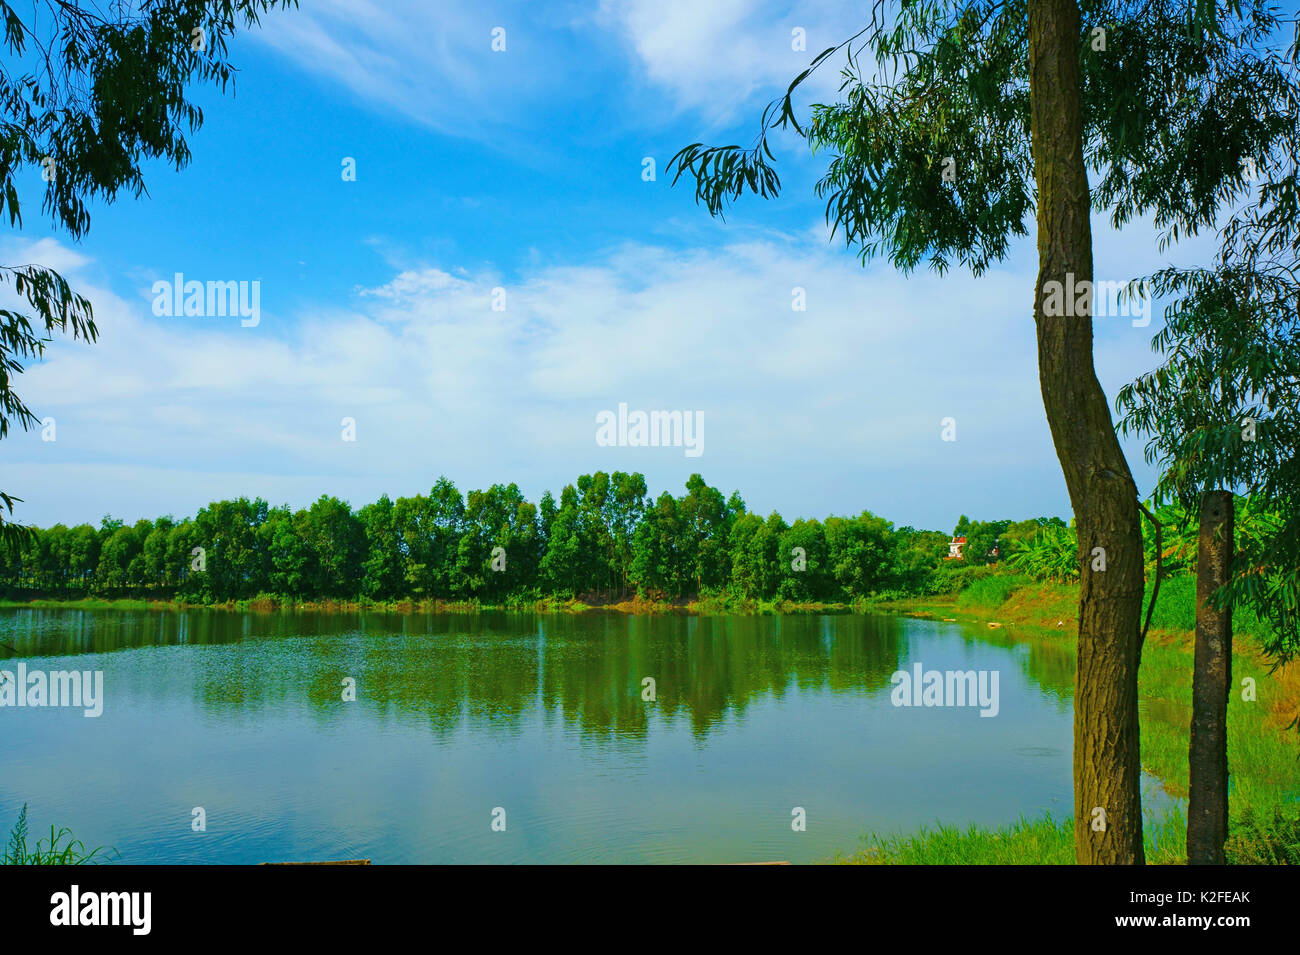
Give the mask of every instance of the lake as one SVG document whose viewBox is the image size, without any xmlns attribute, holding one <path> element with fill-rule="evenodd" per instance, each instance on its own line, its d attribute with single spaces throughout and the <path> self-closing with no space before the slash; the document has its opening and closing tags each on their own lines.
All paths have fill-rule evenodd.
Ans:
<svg viewBox="0 0 1300 955">
<path fill-rule="evenodd" d="M 19 651 L 0 662 L 7 671 L 103 671 L 103 713 L 92 719 L 76 708 L 0 707 L 0 836 L 27 802 L 34 835 L 65 825 L 89 846 L 110 845 L 129 863 L 243 863 L 368 858 L 377 863 L 577 863 L 816 861 L 855 850 L 864 830 L 903 834 L 937 822 L 1002 826 L 1022 816 L 1070 815 L 1073 649 L 1015 642 L 1003 631 L 889 615 L 706 616 L 482 612 L 473 614 L 273 613 L 0 609 L 0 640 Z M 996 673 L 997 715 L 985 717 L 978 706 L 895 706 L 892 674 L 928 670 Z M 1145 804 L 1165 798 L 1148 777 Z M 194 808 L 206 815 L 206 831 L 193 831 Z"/>
</svg>

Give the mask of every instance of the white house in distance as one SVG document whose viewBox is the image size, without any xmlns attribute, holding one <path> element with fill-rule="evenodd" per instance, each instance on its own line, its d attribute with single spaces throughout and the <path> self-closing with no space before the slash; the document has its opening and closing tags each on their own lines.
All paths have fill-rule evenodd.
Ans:
<svg viewBox="0 0 1300 955">
<path fill-rule="evenodd" d="M 962 559 L 962 549 L 966 543 L 967 539 L 964 535 L 959 537 L 953 537 L 949 545 L 949 555 L 944 559 Z"/>
</svg>

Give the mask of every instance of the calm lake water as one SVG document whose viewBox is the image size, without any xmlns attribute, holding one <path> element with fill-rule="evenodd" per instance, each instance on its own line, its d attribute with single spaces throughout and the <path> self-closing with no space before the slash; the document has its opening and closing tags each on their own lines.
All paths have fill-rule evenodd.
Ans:
<svg viewBox="0 0 1300 955">
<path fill-rule="evenodd" d="M 1072 651 L 1014 643 L 1005 635 L 956 624 L 879 615 L 714 617 L 486 613 L 457 615 L 0 610 L 0 641 L 16 648 L 0 669 L 103 671 L 105 705 L 98 719 L 73 709 L 0 708 L 0 836 L 28 802 L 33 834 L 66 825 L 88 845 L 116 846 L 124 863 L 233 863 L 369 858 L 376 863 L 653 862 L 815 861 L 855 850 L 864 830 L 904 833 L 938 822 L 1006 825 L 1019 817 L 1071 813 Z M 976 707 L 895 707 L 890 675 L 919 663 L 927 670 L 997 671 L 999 696 L 997 717 L 983 718 Z M 192 808 L 206 810 L 207 832 L 192 832 Z M 791 830 L 795 806 L 806 812 L 806 831 Z M 641 700 L 645 677 L 655 679 L 656 700 Z M 490 828 L 496 808 L 505 809 L 506 831 Z M 356 680 L 356 701 L 342 700 L 347 677 Z M 1163 798 L 1148 779 L 1146 804 Z"/>
</svg>

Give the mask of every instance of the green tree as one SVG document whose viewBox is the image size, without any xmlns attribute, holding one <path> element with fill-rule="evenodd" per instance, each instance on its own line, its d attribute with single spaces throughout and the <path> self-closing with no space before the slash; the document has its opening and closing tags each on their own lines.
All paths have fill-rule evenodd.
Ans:
<svg viewBox="0 0 1300 955">
<path fill-rule="evenodd" d="M 1062 582 L 1077 579 L 1080 569 L 1076 532 L 1062 524 L 1044 524 L 1030 541 L 1019 545 L 1007 558 L 1008 565 L 1035 578 Z"/>
<path fill-rule="evenodd" d="M 552 505 L 554 510 L 550 519 L 545 552 L 540 566 L 541 575 L 549 592 L 558 596 L 575 597 L 586 588 L 587 581 L 584 575 L 584 565 L 587 559 L 584 549 L 577 494 L 573 485 L 566 485 L 562 490 L 559 505 Z M 543 502 L 550 498 L 549 493 Z"/>
<path fill-rule="evenodd" d="M 89 230 L 91 202 L 112 203 L 122 191 L 137 198 L 145 192 L 143 166 L 158 159 L 179 171 L 192 157 L 185 136 L 201 127 L 202 111 L 189 97 L 188 86 L 212 83 L 224 90 L 234 80 L 226 43 L 240 24 L 252 28 L 279 0 L 144 0 L 128 4 L 87 4 L 48 0 L 21 5 L 0 1 L 6 69 L 0 71 L 0 215 L 7 214 L 11 226 L 22 226 L 20 189 L 34 182 L 38 171 L 44 184 L 42 212 L 76 240 Z M 0 286 L 11 286 L 13 304 L 0 310 L 0 440 L 15 422 L 26 431 L 39 420 L 12 388 L 26 361 L 40 358 L 55 332 L 93 342 L 98 334 L 89 300 L 75 293 L 59 273 L 37 264 L 0 265 Z M 22 536 L 22 528 L 3 518 L 20 499 L 0 490 L 0 544 L 12 544 Z"/>
<path fill-rule="evenodd" d="M 171 586 L 178 578 L 177 570 L 169 563 L 167 555 L 168 539 L 175 525 L 174 519 L 169 515 L 164 515 L 156 520 L 144 540 L 142 547 L 143 570 L 144 580 L 147 585 L 154 588 L 163 588 Z"/>
<path fill-rule="evenodd" d="M 405 580 L 401 538 L 396 521 L 394 504 L 386 493 L 377 501 L 360 509 L 358 517 L 364 529 L 365 541 L 365 555 L 362 565 L 361 593 L 370 599 L 391 600 L 402 597 Z"/>
<path fill-rule="evenodd" d="M 222 601 L 250 597 L 267 588 L 266 568 L 263 558 L 265 552 L 259 545 L 257 530 L 267 517 L 269 509 L 267 503 L 259 498 L 253 501 L 242 497 L 232 501 L 217 501 L 200 510 L 193 520 L 193 546 L 202 547 L 206 570 L 189 574 L 191 594 L 207 602 Z M 187 563 L 193 563 L 187 554 Z"/>
<path fill-rule="evenodd" d="M 641 594 L 672 599 L 685 595 L 694 575 L 694 565 L 683 555 L 684 527 L 677 500 L 666 490 L 645 513 L 634 534 L 633 547 L 632 579 Z"/>
<path fill-rule="evenodd" d="M 311 564 L 316 571 L 316 578 L 311 585 L 313 595 L 339 598 L 354 597 L 359 595 L 362 578 L 362 565 L 365 555 L 365 528 L 347 503 L 331 496 L 323 495 L 305 512 L 300 531 L 313 556 Z"/>
<path fill-rule="evenodd" d="M 618 578 L 617 567 L 617 543 L 612 525 L 610 504 L 611 486 L 609 475 L 602 471 L 594 474 L 580 476 L 575 484 L 578 494 L 578 523 L 580 542 L 580 558 L 583 564 L 582 575 L 585 587 L 593 591 L 612 590 Z"/>
<path fill-rule="evenodd" d="M 934 592 L 937 568 L 949 553 L 949 535 L 942 532 L 918 530 L 910 526 L 903 526 L 894 533 L 894 567 L 890 582 L 890 588 L 909 594 L 928 594 Z"/>
<path fill-rule="evenodd" d="M 193 550 L 201 546 L 198 542 L 198 532 L 193 520 L 187 519 L 178 523 L 167 534 L 165 563 L 170 573 L 174 574 L 178 584 L 177 593 L 185 599 L 200 599 L 206 579 L 206 573 L 195 569 L 196 555 Z"/>
<path fill-rule="evenodd" d="M 733 523 L 729 543 L 732 590 L 740 597 L 751 600 L 770 599 L 775 595 L 780 577 L 781 558 L 778 550 L 782 536 L 788 528 L 781 516 L 775 512 L 765 520 L 757 514 L 741 513 Z"/>
<path fill-rule="evenodd" d="M 611 492 L 608 498 L 607 522 L 613 541 L 614 565 L 617 570 L 621 597 L 627 594 L 632 558 L 632 543 L 635 529 L 646 508 L 647 486 L 643 474 L 616 471 L 611 476 Z"/>
<path fill-rule="evenodd" d="M 830 589 L 831 573 L 825 529 L 819 520 L 798 519 L 781 535 L 778 546 L 779 575 L 776 595 L 779 599 L 800 602 L 809 602 L 827 597 Z"/>
<path fill-rule="evenodd" d="M 70 529 L 68 547 L 69 573 L 78 589 L 88 587 L 99 562 L 100 546 L 99 536 L 89 524 L 81 524 Z"/>
<path fill-rule="evenodd" d="M 123 588 L 132 583 L 129 572 L 132 561 L 140 554 L 142 543 L 133 528 L 117 527 L 108 536 L 101 547 L 100 558 L 96 571 L 97 585 L 102 588 Z"/>
<path fill-rule="evenodd" d="M 967 541 L 962 550 L 963 561 L 970 566 L 984 566 L 996 562 L 1001 556 L 1000 544 L 1001 536 L 1011 522 L 1007 520 L 998 521 L 969 521 L 963 536 L 967 536 Z"/>
<path fill-rule="evenodd" d="M 895 570 L 896 552 L 892 523 L 865 511 L 856 518 L 829 517 L 824 524 L 828 555 L 830 575 L 841 596 L 849 600 L 868 596 L 888 586 Z"/>
<path fill-rule="evenodd" d="M 792 130 L 830 160 L 817 187 L 833 227 L 866 258 L 885 254 L 898 268 L 967 266 L 977 275 L 1006 255 L 1011 238 L 1026 234 L 1025 219 L 1036 212 L 1039 266 L 1034 305 L 1042 398 L 1074 512 L 1081 554 L 1102 545 L 1109 554 L 1105 573 L 1082 569 L 1074 714 L 1075 844 L 1079 863 L 1142 863 L 1137 673 L 1144 562 L 1137 493 L 1092 362 L 1092 299 L 1085 293 L 1063 314 L 1051 305 L 1063 287 L 1091 289 L 1093 277 L 1091 214 L 1108 210 L 1114 226 L 1148 215 L 1170 240 L 1213 224 L 1220 208 L 1246 192 L 1243 157 L 1260 159 L 1295 125 L 1289 59 L 1274 52 L 1283 21 L 1266 0 L 1219 3 L 1194 0 L 906 0 L 893 9 L 877 3 L 866 27 L 843 45 L 823 51 L 766 112 L 753 147 L 689 145 L 674 157 L 669 168 L 694 180 L 697 198 L 715 215 L 746 191 L 773 197 L 781 190 L 768 137 L 776 129 Z M 802 82 L 841 49 L 848 49 L 840 102 L 816 106 L 806 127 L 797 118 L 792 97 Z M 1107 814 L 1105 830 L 1091 826 L 1099 807 Z"/>
<path fill-rule="evenodd" d="M 731 527 L 736 517 L 720 491 L 709 486 L 699 474 L 692 474 L 686 484 L 687 494 L 678 501 L 678 512 L 683 532 L 679 550 L 683 571 L 692 584 L 694 593 L 698 594 L 721 589 L 730 576 L 728 542 Z"/>
<path fill-rule="evenodd" d="M 473 592 L 489 599 L 500 599 L 512 593 L 520 593 L 535 582 L 540 548 L 535 507 L 525 499 L 518 487 L 513 483 L 508 486 L 497 484 L 485 491 L 472 491 L 467 495 L 465 517 L 467 530 L 461 542 L 466 554 L 466 563 L 478 582 Z"/>
<path fill-rule="evenodd" d="M 1189 759 L 1188 862 L 1194 864 L 1223 864 L 1228 822 L 1227 709 L 1231 683 L 1233 605 L 1244 597 L 1252 602 L 1260 618 L 1274 621 L 1274 650 L 1295 649 L 1300 598 L 1294 540 L 1300 531 L 1300 322 L 1295 307 L 1300 291 L 1290 269 L 1264 274 L 1225 265 L 1215 270 L 1165 271 L 1156 278 L 1160 292 L 1184 293 L 1167 308 L 1165 324 L 1152 343 L 1165 361 L 1118 392 L 1121 431 L 1147 436 L 1146 457 L 1161 468 L 1153 496 L 1157 503 L 1172 499 L 1198 518 L 1196 626 Z M 1284 518 L 1241 562 L 1235 552 L 1235 491 L 1243 491 Z M 1234 600 L 1233 579 L 1240 582 Z"/>
<path fill-rule="evenodd" d="M 306 512 L 301 510 L 295 513 L 287 506 L 269 508 L 266 520 L 257 529 L 260 549 L 267 555 L 267 591 L 295 599 L 305 599 L 313 595 L 320 573 L 316 561 L 316 553 L 309 543 L 306 527 Z"/>
</svg>

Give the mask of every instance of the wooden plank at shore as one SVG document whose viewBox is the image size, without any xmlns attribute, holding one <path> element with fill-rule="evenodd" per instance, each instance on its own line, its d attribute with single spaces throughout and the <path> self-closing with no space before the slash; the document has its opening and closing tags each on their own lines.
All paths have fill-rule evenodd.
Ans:
<svg viewBox="0 0 1300 955">
<path fill-rule="evenodd" d="M 370 859 L 355 859 L 353 860 L 335 860 L 304 862 L 265 862 L 259 864 L 261 865 L 371 865 Z"/>
</svg>

